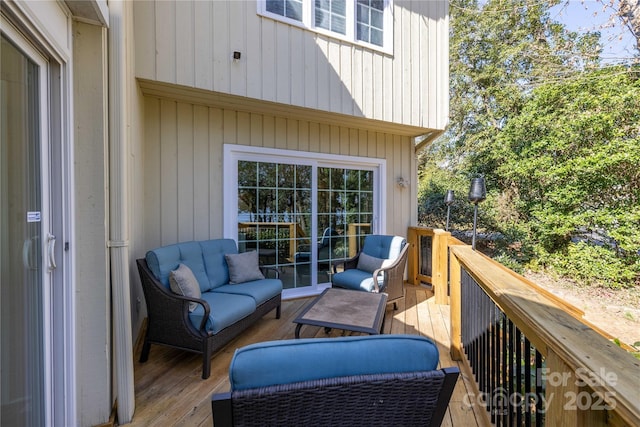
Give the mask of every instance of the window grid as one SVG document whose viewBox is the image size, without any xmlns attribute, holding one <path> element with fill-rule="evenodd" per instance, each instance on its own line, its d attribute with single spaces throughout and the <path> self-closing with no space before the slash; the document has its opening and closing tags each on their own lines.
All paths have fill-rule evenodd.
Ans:
<svg viewBox="0 0 640 427">
<path fill-rule="evenodd" d="M 384 23 L 384 1 L 376 0 L 358 0 L 357 9 L 357 39 L 380 46 L 383 46 L 384 41 L 383 37 Z"/>
<path fill-rule="evenodd" d="M 298 21 L 302 22 L 303 18 L 303 0 L 266 0 L 266 10 L 272 13 L 292 19 Z"/>
<path fill-rule="evenodd" d="M 357 44 L 361 44 L 390 53 L 392 49 L 391 42 L 391 34 L 393 26 L 391 0 L 346 0 L 258 0 L 258 13 L 279 20 L 314 31 Z"/>
<path fill-rule="evenodd" d="M 370 233 L 373 216 L 373 171 L 367 170 L 327 167 L 317 167 L 317 206 L 314 213 L 312 206 L 312 166 L 255 161 L 238 160 L 238 204 L 237 209 L 238 231 L 237 241 L 240 252 L 256 250 L 262 266 L 272 266 L 281 270 L 285 288 L 297 288 L 311 285 L 312 259 L 312 227 L 315 223 L 318 242 L 317 251 L 317 283 L 328 282 L 332 260 L 349 258 L 358 251 L 365 235 Z"/>
<path fill-rule="evenodd" d="M 346 4 L 346 0 L 315 0 L 315 26 L 344 35 L 346 34 L 346 23 L 347 17 Z"/>
</svg>

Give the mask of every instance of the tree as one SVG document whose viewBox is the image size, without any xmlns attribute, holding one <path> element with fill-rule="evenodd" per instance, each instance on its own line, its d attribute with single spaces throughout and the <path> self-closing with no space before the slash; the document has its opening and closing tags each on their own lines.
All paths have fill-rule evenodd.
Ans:
<svg viewBox="0 0 640 427">
<path fill-rule="evenodd" d="M 604 4 L 614 9 L 621 21 L 627 28 L 636 41 L 636 50 L 640 53 L 640 0 L 620 0 L 617 2 L 614 0 L 602 0 Z"/>
<path fill-rule="evenodd" d="M 640 271 L 638 252 L 640 247 L 639 154 L 638 68 L 630 63 L 624 68 L 603 67 L 599 59 L 601 49 L 598 32 L 579 34 L 569 31 L 549 18 L 548 9 L 561 2 L 455 0 L 451 2 L 451 103 L 450 125 L 445 133 L 421 154 L 421 181 L 419 189 L 421 204 L 438 214 L 421 213 L 432 223 L 444 215 L 443 197 L 447 188 L 464 189 L 470 177 L 479 174 L 486 176 L 489 195 L 480 212 L 482 224 L 505 235 L 520 248 L 517 259 L 552 264 L 564 273 L 581 275 L 588 270 L 587 266 L 599 265 L 600 276 L 629 284 L 636 280 Z M 602 246 L 575 245 L 572 240 L 594 236 Z M 455 216 L 463 220 L 456 225 L 466 227 L 465 211 Z M 635 10 L 626 12 L 630 23 L 638 16 Z"/>
<path fill-rule="evenodd" d="M 606 243 L 607 238 L 612 238 L 616 248 L 634 260 L 640 245 L 640 110 L 637 103 L 640 98 L 640 69 L 628 70 L 622 67 L 612 67 L 576 76 L 574 80 L 544 85 L 536 89 L 519 116 L 510 120 L 498 137 L 492 155 L 502 163 L 496 170 L 501 188 L 512 188 L 519 195 L 517 208 L 522 219 L 528 222 L 546 251 L 551 252 L 565 249 L 572 239 L 586 235 L 600 235 L 600 243 Z"/>
<path fill-rule="evenodd" d="M 460 0 L 451 2 L 451 25 L 450 70 L 451 82 L 450 123 L 445 138 L 441 141 L 452 162 L 467 161 L 463 168 L 474 169 L 473 165 L 486 167 L 475 172 L 485 173 L 493 168 L 477 157 L 482 155 L 482 149 L 493 142 L 496 136 L 509 119 L 518 115 L 531 88 L 549 79 L 557 79 L 579 68 L 592 68 L 598 66 L 598 59 L 591 54 L 600 50 L 595 34 L 580 35 L 566 31 L 561 25 L 551 21 L 547 12 L 549 7 L 558 1 L 536 2 L 528 0 L 500 1 L 490 0 L 480 7 L 478 0 Z"/>
</svg>

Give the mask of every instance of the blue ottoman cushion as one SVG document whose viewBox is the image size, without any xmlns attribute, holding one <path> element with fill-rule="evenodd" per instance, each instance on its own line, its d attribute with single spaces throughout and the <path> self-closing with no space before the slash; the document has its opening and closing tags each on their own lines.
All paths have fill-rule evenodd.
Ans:
<svg viewBox="0 0 640 427">
<path fill-rule="evenodd" d="M 264 342 L 237 349 L 231 362 L 229 371 L 231 390 L 242 390 L 260 387 L 328 378 L 381 373 L 392 373 L 435 370 L 438 364 L 440 354 L 435 344 L 427 338 L 413 335 L 374 335 L 336 338 L 318 339 L 313 338 Z"/>
</svg>

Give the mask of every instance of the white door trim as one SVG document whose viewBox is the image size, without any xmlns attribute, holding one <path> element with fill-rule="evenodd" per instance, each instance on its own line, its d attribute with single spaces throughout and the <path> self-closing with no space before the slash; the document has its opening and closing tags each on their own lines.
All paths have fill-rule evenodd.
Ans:
<svg viewBox="0 0 640 427">
<path fill-rule="evenodd" d="M 65 63 L 60 61 L 60 52 L 50 48 L 53 44 L 49 43 L 44 31 L 40 31 L 12 2 L 2 5 L 12 10 L 14 18 L 6 14 L 4 7 L 0 17 L 2 33 L 22 50 L 33 61 L 39 66 L 40 136 L 42 187 L 42 232 L 45 236 L 49 233 L 56 235 L 57 242 L 55 252 L 57 268 L 50 269 L 46 240 L 42 243 L 43 275 L 44 322 L 45 380 L 45 425 L 77 425 L 75 351 L 75 281 L 73 275 L 73 262 L 72 251 L 65 251 L 64 242 L 72 241 L 73 173 L 72 137 L 70 120 L 71 114 L 70 76 Z M 29 28 L 29 34 L 17 29 L 12 22 L 19 19 L 22 28 Z M 52 177 L 52 171 L 57 171 L 60 176 Z M 56 164 L 51 163 L 55 156 Z M 51 195 L 53 189 L 57 194 Z"/>
<path fill-rule="evenodd" d="M 224 237 L 236 240 L 238 236 L 237 208 L 238 204 L 237 179 L 238 172 L 237 168 L 238 160 L 263 161 L 279 162 L 286 158 L 286 163 L 292 162 L 298 165 L 308 165 L 314 168 L 313 174 L 312 187 L 317 189 L 317 167 L 342 167 L 349 166 L 373 171 L 375 179 L 374 184 L 374 215 L 371 232 L 375 234 L 384 234 L 386 229 L 386 218 L 385 214 L 386 196 L 384 181 L 386 174 L 386 159 L 331 154 L 327 153 L 313 153 L 301 151 L 248 146 L 232 144 L 225 144 L 223 151 L 223 221 Z M 319 294 L 327 285 L 313 285 L 298 288 L 286 289 L 283 294 L 283 298 L 296 298 Z M 316 228 L 316 216 L 313 217 L 311 241 L 317 241 Z M 312 199 L 312 209 L 315 213 L 317 209 L 316 202 L 317 198 L 315 194 Z"/>
</svg>

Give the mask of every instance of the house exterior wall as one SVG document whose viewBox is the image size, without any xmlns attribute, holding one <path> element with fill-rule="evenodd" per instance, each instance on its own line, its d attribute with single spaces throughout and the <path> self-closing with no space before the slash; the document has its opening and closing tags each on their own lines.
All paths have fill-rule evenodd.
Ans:
<svg viewBox="0 0 640 427">
<path fill-rule="evenodd" d="M 136 1 L 134 6 L 136 39 L 136 74 L 141 78 L 267 101 L 394 123 L 426 129 L 445 129 L 448 114 L 448 1 L 394 0 L 393 5 L 394 27 L 392 55 L 355 45 L 258 15 L 256 1 L 188 1 L 172 2 Z M 234 50 L 242 53 L 240 61 L 232 61 Z"/>
<path fill-rule="evenodd" d="M 112 286 L 123 286 L 131 295 L 132 334 L 135 341 L 146 313 L 135 263 L 149 248 L 181 240 L 223 237 L 223 144 L 233 144 L 386 159 L 386 232 L 403 235 L 417 219 L 416 192 L 416 160 L 412 136 L 445 128 L 448 111 L 448 7 L 446 1 L 394 0 L 394 50 L 392 55 L 357 46 L 258 16 L 255 1 L 125 1 L 125 95 L 123 103 L 129 115 L 122 124 L 129 162 L 126 166 L 128 197 L 130 283 L 115 283 L 109 268 L 109 91 L 108 70 L 115 66 L 107 51 L 108 24 L 100 21 L 108 11 L 106 0 L 66 1 L 2 1 L 21 13 L 16 17 L 61 66 L 62 87 L 67 97 L 64 106 L 64 142 L 72 152 L 69 188 L 73 193 L 69 235 L 59 236 L 69 241 L 73 259 L 62 286 L 68 286 L 74 295 L 74 354 L 68 356 L 73 366 L 74 396 L 56 396 L 60 399 L 76 399 L 63 405 L 74 412 L 76 426 L 106 424 L 115 401 L 119 401 L 116 369 Z M 399 176 L 412 182 L 405 190 L 395 186 Z M 236 63 L 230 59 L 234 50 L 242 52 L 242 60 Z M 192 90 L 180 95 L 182 86 Z"/>
<path fill-rule="evenodd" d="M 76 270 L 76 292 L 77 352 L 76 356 L 78 425 L 85 426 L 108 422 L 115 397 L 112 391 L 111 291 L 107 243 L 108 239 L 108 174 L 107 69 L 106 28 L 76 21 L 73 26 L 74 79 L 73 83 L 74 103 L 74 173 L 76 180 L 74 191 L 76 203 L 74 218 L 76 233 L 75 251 L 77 255 Z"/>
<path fill-rule="evenodd" d="M 406 234 L 407 227 L 416 219 L 415 184 L 399 191 L 395 181 L 399 177 L 415 177 L 416 163 L 412 138 L 362 129 L 243 111 L 177 101 L 169 97 L 144 96 L 144 173 L 142 185 L 145 190 L 140 206 L 144 206 L 143 241 L 146 249 L 181 241 L 223 237 L 223 144 L 235 144 L 309 152 L 366 157 L 383 158 L 387 160 L 386 191 L 387 196 L 386 215 L 386 233 Z"/>
<path fill-rule="evenodd" d="M 393 54 L 381 52 L 293 26 L 258 15 L 256 0 L 201 2 L 137 1 L 133 3 L 135 75 L 138 83 L 138 102 L 141 112 L 140 140 L 132 139 L 136 152 L 132 174 L 135 196 L 132 203 L 132 259 L 142 257 L 149 248 L 186 240 L 224 237 L 223 172 L 223 144 L 235 144 L 319 153 L 386 159 L 386 232 L 405 235 L 407 227 L 417 222 L 417 167 L 413 137 L 445 128 L 448 118 L 448 1 L 395 0 L 393 4 L 394 30 Z M 146 313 L 143 305 L 133 309 L 134 338 Z M 138 278 L 132 273 L 132 301 L 144 301 Z M 410 182 L 408 188 L 400 189 L 395 183 L 400 176 Z M 239 62 L 232 59 L 234 50 L 242 53 Z"/>
</svg>

